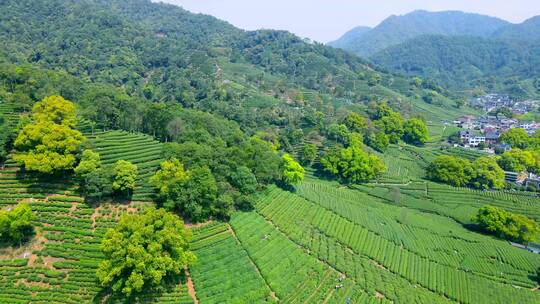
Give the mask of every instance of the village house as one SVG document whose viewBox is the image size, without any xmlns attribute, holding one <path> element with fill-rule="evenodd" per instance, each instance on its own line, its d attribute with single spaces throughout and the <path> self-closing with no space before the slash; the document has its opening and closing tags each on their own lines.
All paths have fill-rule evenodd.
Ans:
<svg viewBox="0 0 540 304">
<path fill-rule="evenodd" d="M 470 138 L 469 137 L 468 142 L 469 146 L 471 146 L 475 147 L 479 145 L 479 144 L 483 142 L 485 143 L 486 141 L 486 137 L 484 136 L 475 136 Z"/>
</svg>

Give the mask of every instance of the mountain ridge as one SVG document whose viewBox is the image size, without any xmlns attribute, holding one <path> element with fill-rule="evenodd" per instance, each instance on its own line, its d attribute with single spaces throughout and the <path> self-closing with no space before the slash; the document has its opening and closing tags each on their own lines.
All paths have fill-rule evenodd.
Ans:
<svg viewBox="0 0 540 304">
<path fill-rule="evenodd" d="M 398 16 L 393 15 L 385 19 L 381 23 L 365 34 L 342 45 L 342 48 L 362 56 L 367 57 L 387 47 L 398 44 L 412 38 L 422 35 L 430 34 L 453 35 L 460 35 L 489 36 L 501 27 L 511 24 L 509 22 L 495 17 L 458 11 L 449 11 L 431 12 L 423 10 L 416 10 L 407 14 Z M 343 43 L 338 39 L 332 45 L 339 45 Z"/>
</svg>

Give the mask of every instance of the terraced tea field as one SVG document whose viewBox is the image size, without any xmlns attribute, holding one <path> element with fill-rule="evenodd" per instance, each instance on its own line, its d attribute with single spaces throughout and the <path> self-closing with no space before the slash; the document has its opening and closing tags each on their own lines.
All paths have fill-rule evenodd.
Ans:
<svg viewBox="0 0 540 304">
<path fill-rule="evenodd" d="M 95 274 L 96 268 L 103 257 L 98 246 L 107 228 L 113 227 L 121 212 L 137 212 L 138 205 L 114 205 L 90 206 L 83 202 L 82 198 L 76 195 L 75 186 L 68 180 L 45 180 L 24 174 L 12 163 L 8 163 L 5 169 L 0 171 L 0 203 L 2 207 L 20 202 L 28 202 L 37 216 L 36 231 L 30 242 L 21 246 L 0 248 L 0 303 L 124 303 L 125 299 L 108 297 L 108 292 L 98 284 Z M 165 290 L 150 290 L 140 296 L 139 303 L 193 303 L 192 298 L 188 295 L 186 286 L 182 281 Z"/>
<path fill-rule="evenodd" d="M 122 131 L 109 131 L 107 132 L 95 133 L 95 135 L 87 135 L 91 146 L 94 150 L 100 153 L 102 163 L 106 165 L 111 165 L 120 160 L 127 160 L 138 166 L 137 182 L 132 199 L 136 201 L 151 201 L 152 189 L 147 180 L 152 176 L 159 166 L 162 161 L 162 144 L 151 137 L 147 135 L 130 133 Z"/>
</svg>

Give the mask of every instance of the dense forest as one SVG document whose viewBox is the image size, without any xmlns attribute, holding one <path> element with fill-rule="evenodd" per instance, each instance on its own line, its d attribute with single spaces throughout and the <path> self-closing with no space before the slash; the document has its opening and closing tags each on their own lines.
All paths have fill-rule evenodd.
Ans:
<svg viewBox="0 0 540 304">
<path fill-rule="evenodd" d="M 538 96 L 540 91 L 538 73 L 540 20 L 537 16 L 518 24 L 512 24 L 503 20 L 486 16 L 456 12 L 434 12 L 416 11 L 405 15 L 390 17 L 373 29 L 363 32 L 361 36 L 353 37 L 355 33 L 346 34 L 335 42 L 330 43 L 331 46 L 342 48 L 367 57 L 375 64 L 393 72 L 424 77 L 434 80 L 439 84 L 454 91 L 465 91 L 470 96 L 472 91 L 480 89 L 489 92 L 496 92 L 510 94 L 516 98 L 521 99 Z"/>
</svg>

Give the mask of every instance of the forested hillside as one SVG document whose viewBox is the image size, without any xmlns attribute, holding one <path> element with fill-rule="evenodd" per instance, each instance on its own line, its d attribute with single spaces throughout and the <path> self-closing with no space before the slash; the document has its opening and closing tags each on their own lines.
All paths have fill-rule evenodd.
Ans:
<svg viewBox="0 0 540 304">
<path fill-rule="evenodd" d="M 397 45 L 410 39 L 424 35 L 439 35 L 450 36 L 467 35 L 483 37 L 489 36 L 499 29 L 509 24 L 508 22 L 497 18 L 482 15 L 466 13 L 455 11 L 431 12 L 419 10 L 400 16 L 390 16 L 373 29 L 354 39 L 349 39 L 347 34 L 335 42 L 330 43 L 331 46 L 342 48 L 365 57 L 368 57 L 388 47 Z M 348 41 L 345 44 L 341 39 Z"/>
<path fill-rule="evenodd" d="M 417 75 L 435 80 L 438 84 L 456 91 L 470 91 L 474 89 L 510 94 L 516 98 L 526 98 L 538 96 L 540 92 L 540 82 L 537 69 L 540 58 L 540 36 L 539 17 L 534 17 L 519 24 L 511 24 L 502 20 L 485 16 L 455 12 L 414 12 L 403 16 L 389 18 L 373 29 L 355 40 L 344 37 L 347 43 L 329 44 L 367 57 L 375 64 L 393 72 L 408 75 Z"/>
<path fill-rule="evenodd" d="M 111 3 L 106 1 L 2 1 L 1 38 L 5 42 L 0 50 L 4 61 L 20 64 L 31 63 L 46 68 L 62 69 L 82 79 L 123 87 L 128 95 L 153 101 L 166 102 L 178 102 L 186 106 L 214 112 L 247 124 L 253 121 L 263 121 L 273 124 L 280 123 L 269 117 L 277 108 L 284 115 L 295 115 L 289 105 L 299 98 L 305 99 L 300 112 L 308 108 L 320 109 L 319 102 L 364 103 L 373 100 L 389 99 L 398 108 L 406 109 L 405 104 L 427 108 L 432 112 L 438 112 L 421 102 L 424 92 L 410 85 L 409 80 L 381 72 L 356 56 L 318 44 L 310 44 L 289 33 L 276 31 L 245 32 L 209 16 L 191 14 L 178 7 L 162 4 L 156 5 L 144 0 L 135 0 Z M 442 96 L 443 104 L 451 112 L 453 103 Z M 29 5 L 36 9 L 32 12 L 27 9 Z M 251 110 L 254 105 L 258 107 L 257 111 Z M 299 117 L 290 120 L 303 119 Z"/>
<path fill-rule="evenodd" d="M 374 54 L 371 58 L 373 62 L 390 70 L 410 75 L 417 75 L 437 80 L 438 83 L 457 90 L 480 88 L 490 92 L 498 92 L 510 94 L 516 98 L 525 98 L 540 95 L 540 89 L 539 68 L 540 64 L 540 40 L 514 40 L 490 39 L 468 36 L 449 37 L 445 36 L 420 36 Z"/>
</svg>

